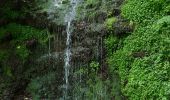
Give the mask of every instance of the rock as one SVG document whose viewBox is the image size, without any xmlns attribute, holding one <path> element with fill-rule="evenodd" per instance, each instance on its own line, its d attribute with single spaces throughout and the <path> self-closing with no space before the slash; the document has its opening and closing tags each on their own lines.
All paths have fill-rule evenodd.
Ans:
<svg viewBox="0 0 170 100">
<path fill-rule="evenodd" d="M 107 13 L 105 12 L 98 12 L 95 17 L 96 21 L 96 23 L 102 23 L 100 24 L 104 23 L 104 22 L 107 17 Z"/>
<path fill-rule="evenodd" d="M 26 43 L 26 47 L 32 50 L 33 49 L 37 46 L 38 41 L 35 39 L 30 39 L 32 40 L 27 40 Z"/>
<path fill-rule="evenodd" d="M 86 62 L 91 59 L 90 58 L 92 55 L 92 53 L 90 49 L 88 48 L 86 48 L 79 46 L 80 47 L 72 48 L 71 52 L 72 50 L 72 61 L 76 61 L 77 60 Z"/>
<path fill-rule="evenodd" d="M 132 55 L 134 58 L 142 58 L 148 55 L 149 54 L 145 51 L 141 51 L 137 52 L 133 52 Z"/>
</svg>

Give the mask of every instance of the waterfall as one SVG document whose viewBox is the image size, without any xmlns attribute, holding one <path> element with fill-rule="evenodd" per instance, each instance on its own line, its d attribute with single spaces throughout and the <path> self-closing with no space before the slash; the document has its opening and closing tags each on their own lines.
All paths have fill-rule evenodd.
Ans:
<svg viewBox="0 0 170 100">
<path fill-rule="evenodd" d="M 66 29 L 67 36 L 66 43 L 65 55 L 64 62 L 64 75 L 65 75 L 64 77 L 65 81 L 63 93 L 64 93 L 63 95 L 63 99 L 66 100 L 70 97 L 68 96 L 69 82 L 69 72 L 71 65 L 70 67 L 71 53 L 71 40 L 72 42 L 71 37 L 72 32 L 71 25 L 71 24 L 74 19 L 76 15 L 76 9 L 78 2 L 78 0 L 71 0 L 70 3 L 71 7 L 67 13 L 66 12 L 65 18 L 66 19 L 64 19 L 67 24 Z"/>
</svg>

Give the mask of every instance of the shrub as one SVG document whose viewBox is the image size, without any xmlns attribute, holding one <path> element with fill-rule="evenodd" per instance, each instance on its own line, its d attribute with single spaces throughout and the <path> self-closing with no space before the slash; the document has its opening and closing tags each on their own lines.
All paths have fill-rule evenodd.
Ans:
<svg viewBox="0 0 170 100">
<path fill-rule="evenodd" d="M 168 60 L 170 59 L 168 55 L 169 55 L 169 51 L 168 47 L 170 35 L 168 34 L 170 31 L 169 29 L 170 25 L 169 20 L 169 16 L 166 16 L 157 21 L 152 25 L 151 25 L 144 27 L 140 27 L 131 35 L 126 38 L 124 42 L 124 47 L 121 49 L 116 51 L 113 55 L 111 59 L 111 63 L 113 67 L 118 67 L 120 77 L 121 77 L 122 90 L 125 95 L 129 97 L 129 99 L 135 99 L 133 100 L 142 99 L 154 99 L 158 100 L 163 99 L 168 100 L 169 98 L 169 92 L 166 90 L 170 88 L 169 83 L 170 79 L 169 78 L 168 79 L 169 75 L 168 73 L 170 68 Z M 133 56 L 136 51 L 139 57 Z"/>
<path fill-rule="evenodd" d="M 112 53 L 108 53 L 108 57 L 109 71 L 112 72 L 118 72 L 121 78 L 121 89 L 124 95 L 128 97 L 128 99 L 132 100 L 136 100 L 140 99 L 142 100 L 146 99 L 150 100 L 154 99 L 155 100 L 170 100 L 169 94 L 170 95 L 169 88 L 170 90 L 169 81 L 170 81 L 169 77 L 170 65 L 169 61 L 170 59 L 169 52 L 170 52 L 169 48 L 170 40 L 169 42 L 170 34 L 170 17 L 167 15 L 169 11 L 169 0 L 128 0 L 122 7 L 122 15 L 126 18 L 135 23 L 136 27 L 137 26 L 134 32 L 123 40 L 122 47 L 117 49 Z M 108 39 L 106 43 L 107 48 L 109 51 L 116 45 L 112 44 L 112 39 Z"/>
<path fill-rule="evenodd" d="M 41 30 L 28 26 L 24 26 L 19 24 L 13 23 L 11 23 L 5 26 L 0 28 L 0 38 L 3 39 L 6 34 L 8 34 L 12 35 L 12 40 L 7 40 L 3 42 L 10 42 L 11 49 L 13 49 L 17 52 L 13 53 L 14 54 L 16 53 L 22 60 L 26 60 L 26 59 L 28 56 L 30 52 L 28 48 L 25 46 L 27 45 L 26 41 L 28 41 L 34 39 L 38 41 L 41 45 L 44 45 L 48 39 L 48 31 L 46 30 Z"/>
<path fill-rule="evenodd" d="M 117 20 L 117 18 L 113 17 L 106 19 L 105 24 L 108 29 L 111 30 L 113 29 L 113 25 Z"/>
<path fill-rule="evenodd" d="M 141 23 L 147 23 L 152 21 L 150 20 L 154 21 L 156 19 L 160 18 L 161 15 L 162 17 L 165 13 L 163 12 L 164 6 L 165 8 L 168 2 L 168 0 L 154 0 L 156 1 L 150 0 L 128 0 L 122 7 L 122 15 L 130 20 L 131 20 L 138 23 L 138 24 Z"/>
<path fill-rule="evenodd" d="M 118 43 L 119 41 L 117 37 L 113 36 L 110 35 L 109 37 L 105 39 L 104 43 L 105 43 L 107 49 L 108 55 L 110 55 L 114 52 L 113 51 L 117 49 Z"/>
<path fill-rule="evenodd" d="M 41 77 L 37 77 L 33 79 L 32 80 L 28 85 L 27 90 L 30 94 L 31 93 L 32 96 L 34 100 L 45 99 L 56 99 L 57 95 L 59 96 L 59 94 L 57 94 L 58 90 L 56 86 L 57 86 L 56 84 L 57 82 L 55 73 L 51 73 L 47 74 Z"/>
<path fill-rule="evenodd" d="M 90 64 L 91 71 L 93 72 L 97 72 L 99 68 L 99 63 L 94 61 L 93 60 Z"/>
<path fill-rule="evenodd" d="M 32 39 L 36 39 L 41 43 L 43 44 L 43 41 L 44 43 L 47 37 L 47 32 L 49 31 L 45 30 L 41 30 L 28 26 L 24 26 L 19 24 L 13 23 L 11 23 L 7 25 L 5 29 L 6 29 L 6 32 L 12 33 L 13 38 L 18 41 L 22 41 Z"/>
</svg>

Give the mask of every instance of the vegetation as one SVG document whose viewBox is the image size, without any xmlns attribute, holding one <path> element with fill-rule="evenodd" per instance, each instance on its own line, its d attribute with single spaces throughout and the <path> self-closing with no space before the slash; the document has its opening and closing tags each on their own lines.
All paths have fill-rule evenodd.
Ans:
<svg viewBox="0 0 170 100">
<path fill-rule="evenodd" d="M 69 72 L 68 99 L 73 100 L 75 99 L 80 100 L 132 100 L 170 100 L 170 14 L 170 0 L 88 0 L 84 0 L 79 3 L 76 11 L 77 15 L 75 20 L 71 24 L 72 39 L 71 52 L 72 53 Z M 71 5 L 69 0 L 64 0 L 55 5 L 54 4 L 53 0 L 17 0 L 13 1 L 9 0 L 2 0 L 0 11 L 0 99 L 5 100 L 25 100 L 26 98 L 35 100 L 39 100 L 43 99 L 48 100 L 62 99 L 64 94 L 63 91 L 65 88 L 64 67 L 64 62 L 66 29 L 64 19 L 66 14 L 70 9 Z"/>
<path fill-rule="evenodd" d="M 111 30 L 112 28 L 113 30 L 113 24 L 118 20 L 114 17 L 110 17 L 112 18 L 108 18 L 105 23 L 107 28 Z"/>
<path fill-rule="evenodd" d="M 143 100 L 147 99 L 150 100 L 154 99 L 155 100 L 166 100 L 170 99 L 168 90 L 169 88 L 169 66 L 169 48 L 168 44 L 170 43 L 169 38 L 170 38 L 169 31 L 170 33 L 169 26 L 170 28 L 169 20 L 170 18 L 166 11 L 169 5 L 170 4 L 168 0 L 159 0 L 155 1 L 149 0 L 148 1 L 142 0 L 127 0 L 122 7 L 122 15 L 126 18 L 136 23 L 136 27 L 134 31 L 129 36 L 124 38 L 123 41 L 122 47 L 118 48 L 114 47 L 115 42 L 110 37 L 106 40 L 106 44 L 109 52 L 113 51 L 112 54 L 109 54 L 108 61 L 110 66 L 112 70 L 118 72 L 121 78 L 121 85 L 123 94 L 131 100 L 139 100 L 137 99 Z M 119 42 L 115 43 L 118 45 Z M 114 46 L 109 46 L 112 44 Z"/>
<path fill-rule="evenodd" d="M 56 91 L 57 89 L 58 88 L 53 85 L 57 83 L 57 82 L 56 78 L 55 73 L 50 73 L 42 77 L 38 77 L 34 79 L 32 79 L 30 83 L 27 88 L 27 89 L 31 94 L 32 95 L 34 100 L 39 100 L 43 98 L 46 98 L 52 100 L 50 99 L 54 99 L 58 96 L 54 95 L 57 93 L 54 93 L 59 91 Z"/>
</svg>

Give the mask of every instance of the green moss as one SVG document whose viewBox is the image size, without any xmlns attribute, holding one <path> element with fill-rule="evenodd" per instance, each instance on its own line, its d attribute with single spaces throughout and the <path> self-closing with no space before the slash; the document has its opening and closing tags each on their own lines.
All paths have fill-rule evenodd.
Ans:
<svg viewBox="0 0 170 100">
<path fill-rule="evenodd" d="M 113 17 L 106 19 L 105 24 L 108 29 L 111 30 L 113 29 L 113 25 L 117 20 L 117 18 L 116 17 Z"/>
<path fill-rule="evenodd" d="M 11 33 L 14 39 L 15 42 L 15 40 L 19 41 L 23 41 L 31 39 L 36 39 L 40 42 L 38 43 L 42 43 L 43 45 L 43 41 L 44 43 L 47 37 L 47 32 L 49 31 L 45 30 L 41 30 L 28 26 L 24 26 L 19 24 L 13 23 L 11 23 L 7 25 L 3 28 L 6 29 L 6 32 Z"/>
</svg>

